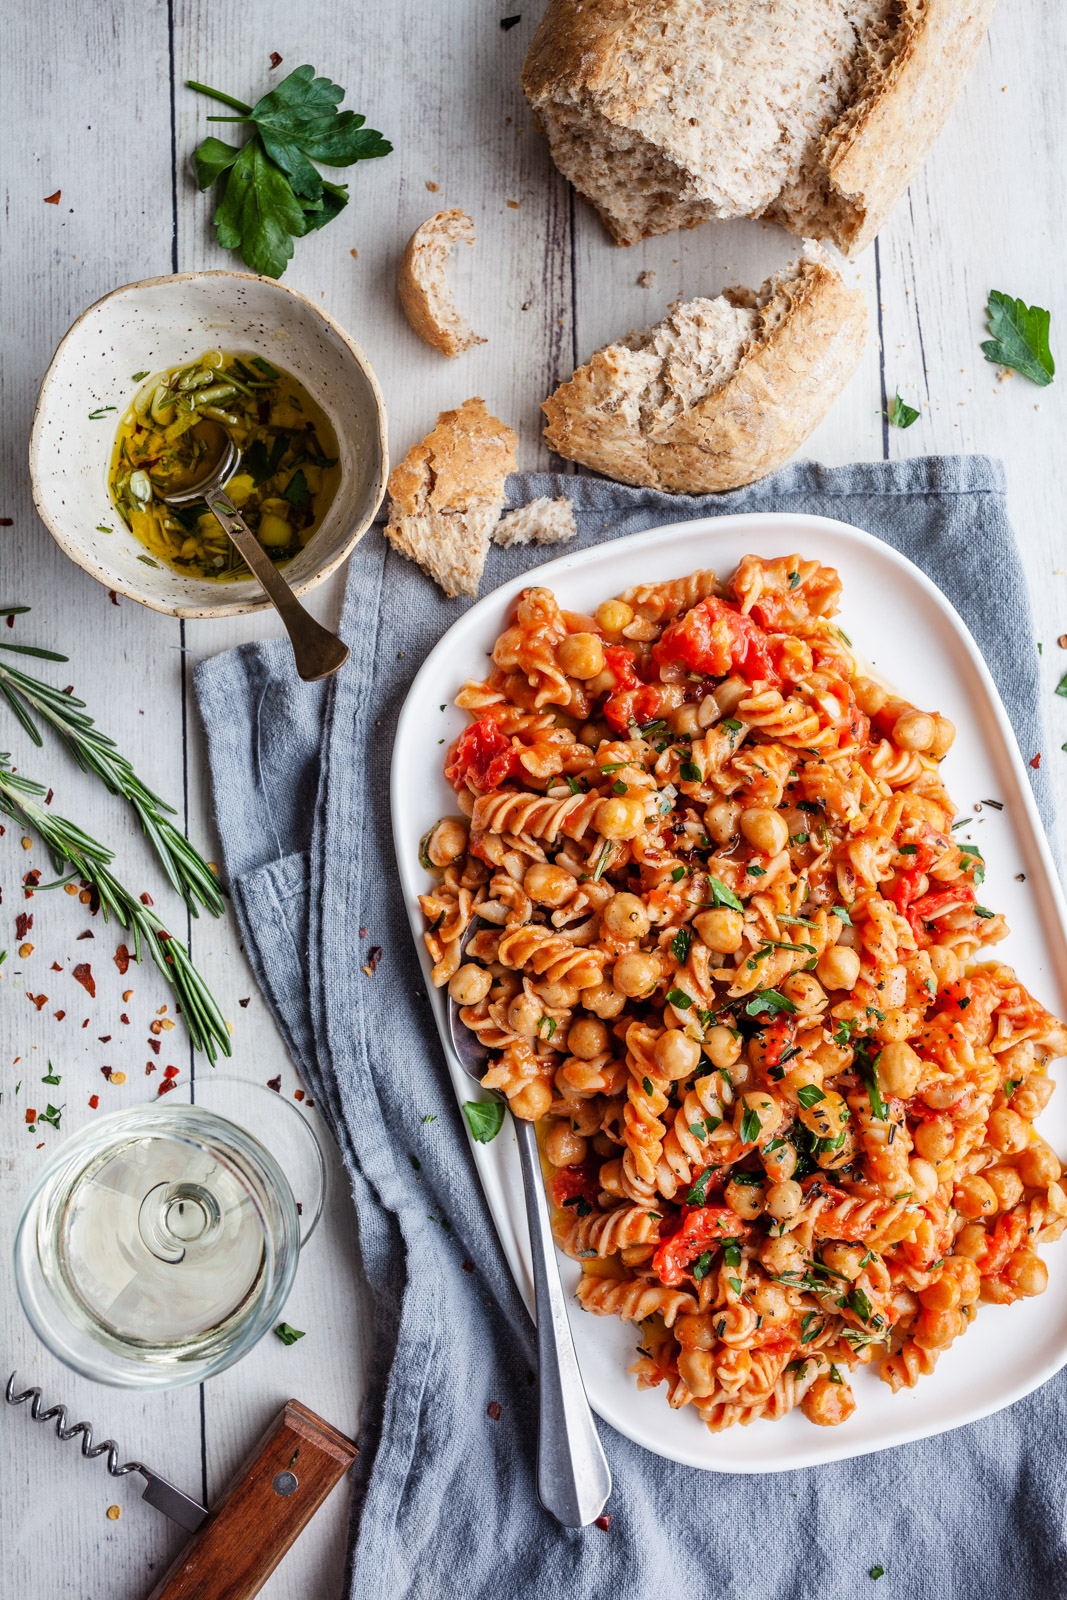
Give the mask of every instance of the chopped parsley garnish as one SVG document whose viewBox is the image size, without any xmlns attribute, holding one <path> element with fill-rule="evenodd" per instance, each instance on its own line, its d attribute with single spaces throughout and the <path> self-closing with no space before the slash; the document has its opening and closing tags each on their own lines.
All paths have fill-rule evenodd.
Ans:
<svg viewBox="0 0 1067 1600">
<path fill-rule="evenodd" d="M 757 1110 L 747 1104 L 741 1118 L 740 1133 L 742 1141 L 747 1144 L 757 1142 L 762 1128 L 762 1123 Z"/>
<path fill-rule="evenodd" d="M 746 873 L 751 876 L 756 877 L 761 877 L 765 875 L 765 869 L 753 863 L 749 863 L 746 867 Z"/>
<path fill-rule="evenodd" d="M 690 1188 L 687 1193 L 685 1202 L 688 1206 L 701 1207 L 706 1204 L 706 1190 L 713 1169 L 709 1167 L 703 1171 Z"/>
<path fill-rule="evenodd" d="M 677 988 L 673 988 L 667 991 L 666 1000 L 678 1010 L 687 1010 L 693 1005 L 693 999 L 683 991 Z"/>
<path fill-rule="evenodd" d="M 702 775 L 698 766 L 694 762 L 686 760 L 681 763 L 679 771 L 679 775 L 682 781 L 690 782 L 698 784 L 702 782 Z"/>
<path fill-rule="evenodd" d="M 889 403 L 885 414 L 890 425 L 904 429 L 910 427 L 918 418 L 920 414 L 918 410 L 905 402 L 897 392 Z"/>
<path fill-rule="evenodd" d="M 736 1270 L 740 1268 L 741 1262 L 740 1244 L 736 1238 L 724 1240 L 723 1248 L 724 1261 L 727 1267 Z"/>
<path fill-rule="evenodd" d="M 789 590 L 793 590 L 799 585 L 800 579 L 799 571 L 794 571 L 788 574 Z"/>
<path fill-rule="evenodd" d="M 580 1195 L 569 1198 L 563 1202 L 563 1206 L 569 1208 L 574 1208 L 578 1217 L 581 1218 L 591 1214 L 593 1208 L 583 1196 Z"/>
<path fill-rule="evenodd" d="M 870 1324 L 872 1319 L 873 1309 L 866 1293 L 858 1287 L 854 1287 L 845 1298 L 845 1303 L 851 1311 L 865 1323 Z"/>
<path fill-rule="evenodd" d="M 681 928 L 671 941 L 671 948 L 674 955 L 679 962 L 683 964 L 687 960 L 692 941 L 692 932 L 687 928 Z"/>
<path fill-rule="evenodd" d="M 803 1108 L 809 1109 L 825 1099 L 824 1091 L 818 1085 L 808 1084 L 800 1087 L 797 1092 L 798 1101 Z"/>
<path fill-rule="evenodd" d="M 642 1084 L 646 1093 L 651 1097 L 654 1093 L 654 1086 L 652 1081 L 646 1074 L 642 1079 Z"/>
<path fill-rule="evenodd" d="M 283 1321 L 275 1327 L 274 1331 L 284 1345 L 291 1346 L 305 1336 L 305 1332 L 295 1328 Z"/>
<path fill-rule="evenodd" d="M 819 803 L 805 800 L 801 800 L 796 803 L 795 809 L 802 812 L 811 814 L 818 813 L 821 809 Z"/>
<path fill-rule="evenodd" d="M 692 1265 L 692 1275 L 695 1282 L 699 1282 L 706 1277 L 710 1269 L 713 1253 L 709 1250 L 702 1253 Z"/>
<path fill-rule="evenodd" d="M 744 1008 L 746 1014 L 752 1018 L 763 1014 L 771 1015 L 780 1013 L 795 1014 L 797 1008 L 793 1001 L 776 990 L 761 989 L 749 999 Z"/>
<path fill-rule="evenodd" d="M 869 1569 L 869 1577 L 874 1580 L 880 1579 L 885 1574 L 885 1569 L 882 1565 L 878 1564 Z"/>
<path fill-rule="evenodd" d="M 673 882 L 679 882 L 686 874 L 685 866 L 679 865 L 671 871 L 671 878 Z"/>
<path fill-rule="evenodd" d="M 721 722 L 720 726 L 734 732 L 741 730 L 743 725 L 738 719 L 728 718 Z"/>
<path fill-rule="evenodd" d="M 714 907 L 723 907 L 743 911 L 743 904 L 737 896 L 724 884 L 717 878 L 713 876 L 709 880 L 709 886 L 712 896 L 712 903 Z"/>
<path fill-rule="evenodd" d="M 985 907 L 977 905 L 974 906 L 974 914 L 981 919 L 992 919 L 996 913 Z"/>
<path fill-rule="evenodd" d="M 825 1321 L 820 1321 L 816 1324 L 819 1313 L 815 1311 L 809 1311 L 801 1319 L 801 1344 L 810 1342 L 821 1332 L 825 1325 Z"/>
<path fill-rule="evenodd" d="M 462 1108 L 472 1137 L 476 1142 L 487 1144 L 497 1136 L 503 1124 L 505 1107 L 502 1101 L 489 1102 L 465 1102 Z"/>
<path fill-rule="evenodd" d="M 611 794 L 618 796 L 622 796 L 627 794 L 628 790 L 627 784 L 621 780 L 616 780 L 611 787 Z"/>
</svg>

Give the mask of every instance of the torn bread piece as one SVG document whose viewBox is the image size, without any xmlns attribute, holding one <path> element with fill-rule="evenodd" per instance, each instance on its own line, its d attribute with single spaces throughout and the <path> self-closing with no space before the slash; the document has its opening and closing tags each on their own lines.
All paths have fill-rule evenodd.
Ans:
<svg viewBox="0 0 1067 1600">
<path fill-rule="evenodd" d="M 453 245 L 458 242 L 475 243 L 474 221 L 462 209 L 452 209 L 437 213 L 418 227 L 406 245 L 398 273 L 398 292 L 410 325 L 420 338 L 450 358 L 454 358 L 473 345 L 487 342 L 470 328 L 455 306 L 445 272 L 447 259 Z"/>
<path fill-rule="evenodd" d="M 566 542 L 578 536 L 571 501 L 565 496 L 557 498 L 541 497 L 511 511 L 502 516 L 492 534 L 493 540 L 500 546 L 507 548 L 532 542 L 543 545 Z"/>
<path fill-rule="evenodd" d="M 491 535 L 503 508 L 506 475 L 515 468 L 516 432 L 491 415 L 481 398 L 470 398 L 457 409 L 440 413 L 435 428 L 395 467 L 389 478 L 390 512 L 385 534 L 399 554 L 418 563 L 449 597 L 477 594 Z"/>
<path fill-rule="evenodd" d="M 706 493 L 738 487 L 762 477 L 786 460 L 814 429 L 859 363 L 867 331 L 867 306 L 860 291 L 848 288 L 819 246 L 808 245 L 800 259 L 768 279 L 758 292 L 736 288 L 714 298 L 675 303 L 661 323 L 600 349 L 541 405 L 549 420 L 544 437 L 556 452 L 621 482 L 683 493 Z"/>
</svg>

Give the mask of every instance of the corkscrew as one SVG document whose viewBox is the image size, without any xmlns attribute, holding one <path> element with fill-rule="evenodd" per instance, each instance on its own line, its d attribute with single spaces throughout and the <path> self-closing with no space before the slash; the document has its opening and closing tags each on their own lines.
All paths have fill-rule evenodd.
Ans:
<svg viewBox="0 0 1067 1600">
<path fill-rule="evenodd" d="M 120 1463 L 118 1442 L 110 1438 L 95 1442 L 93 1425 L 86 1421 L 70 1423 L 65 1405 L 42 1406 L 42 1390 L 34 1385 L 16 1394 L 14 1371 L 6 1382 L 5 1401 L 15 1407 L 28 1401 L 32 1421 L 55 1422 L 56 1437 L 66 1443 L 80 1436 L 82 1457 L 93 1459 L 105 1455 L 108 1474 L 117 1478 L 136 1472 L 147 1481 L 142 1499 L 194 1535 L 147 1600 L 251 1600 L 355 1458 L 355 1443 L 296 1400 L 287 1401 L 210 1510 L 138 1460 Z"/>
</svg>

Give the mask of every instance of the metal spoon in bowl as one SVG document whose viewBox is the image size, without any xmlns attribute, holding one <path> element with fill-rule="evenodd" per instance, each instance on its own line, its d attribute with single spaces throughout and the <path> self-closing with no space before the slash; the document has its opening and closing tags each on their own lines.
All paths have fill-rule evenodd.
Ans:
<svg viewBox="0 0 1067 1600">
<path fill-rule="evenodd" d="M 513 1115 L 521 1162 L 533 1267 L 539 1370 L 537 1473 L 538 1496 L 544 1508 L 566 1527 L 588 1526 L 599 1515 L 611 1493 L 612 1479 L 588 1402 L 575 1352 L 555 1252 L 534 1123 Z M 461 1022 L 458 1004 L 448 997 L 449 1036 L 455 1053 L 467 1073 L 479 1082 L 486 1069 L 489 1054 L 478 1037 Z M 474 924 L 463 942 L 464 948 L 473 930 Z"/>
<path fill-rule="evenodd" d="M 348 659 L 351 652 L 341 639 L 322 626 L 304 608 L 223 489 L 240 464 L 240 451 L 231 436 L 221 427 L 207 420 L 197 425 L 200 432 L 211 429 L 210 442 L 218 445 L 209 465 L 196 481 L 166 492 L 154 485 L 157 496 L 167 505 L 178 509 L 203 499 L 273 603 L 289 636 L 299 677 L 309 682 L 335 674 Z"/>
</svg>

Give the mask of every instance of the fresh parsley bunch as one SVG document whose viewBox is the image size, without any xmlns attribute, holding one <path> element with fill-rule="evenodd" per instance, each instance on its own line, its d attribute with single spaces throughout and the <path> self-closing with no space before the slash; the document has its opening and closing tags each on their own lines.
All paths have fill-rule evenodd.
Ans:
<svg viewBox="0 0 1067 1600">
<path fill-rule="evenodd" d="M 252 106 L 198 82 L 188 81 L 187 86 L 233 108 L 240 115 L 209 117 L 209 121 L 250 124 L 255 132 L 242 147 L 209 136 L 195 151 L 191 162 L 201 192 L 220 182 L 220 199 L 213 218 L 220 244 L 227 250 L 240 250 L 244 262 L 252 271 L 278 279 L 293 255 L 293 240 L 332 221 L 348 203 L 348 187 L 325 180 L 313 163 L 337 168 L 389 154 L 393 147 L 380 133 L 364 126 L 365 118 L 350 110 L 337 111 L 346 91 L 302 64 Z"/>
</svg>

